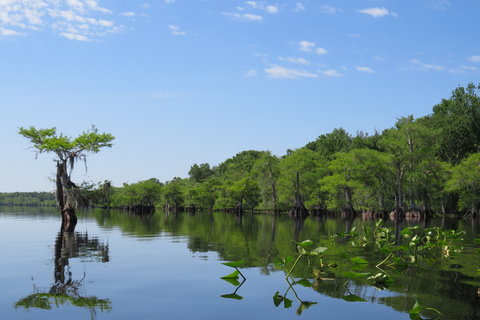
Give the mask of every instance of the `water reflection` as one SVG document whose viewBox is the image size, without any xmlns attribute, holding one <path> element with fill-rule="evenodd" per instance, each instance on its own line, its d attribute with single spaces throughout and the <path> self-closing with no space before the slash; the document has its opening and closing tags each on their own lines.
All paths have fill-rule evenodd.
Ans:
<svg viewBox="0 0 480 320">
<path fill-rule="evenodd" d="M 56 307 L 71 306 L 89 309 L 92 319 L 96 319 L 96 314 L 98 310 L 102 312 L 109 312 L 112 310 L 111 301 L 108 299 L 102 299 L 91 295 L 87 295 L 85 285 L 86 271 L 81 279 L 74 279 L 72 270 L 70 268 L 69 259 L 79 259 L 83 262 L 100 262 L 105 263 L 109 261 L 109 249 L 108 245 L 101 242 L 98 238 L 85 233 L 75 232 L 75 224 L 70 224 L 66 225 L 62 224 L 61 228 L 55 240 L 54 251 L 54 282 L 49 289 L 38 287 L 34 285 L 33 293 L 15 303 L 15 309 L 23 308 L 27 310 L 31 308 L 37 308 L 47 310 L 51 310 L 53 305 Z"/>
</svg>

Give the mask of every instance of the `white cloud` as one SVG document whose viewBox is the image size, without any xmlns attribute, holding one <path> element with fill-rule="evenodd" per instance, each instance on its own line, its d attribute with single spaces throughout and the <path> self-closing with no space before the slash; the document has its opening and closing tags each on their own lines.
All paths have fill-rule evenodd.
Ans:
<svg viewBox="0 0 480 320">
<path fill-rule="evenodd" d="M 456 68 L 449 69 L 449 72 L 456 73 L 464 73 L 470 71 L 475 71 L 479 70 L 475 67 L 471 66 L 460 65 L 462 66 L 460 66 Z"/>
<path fill-rule="evenodd" d="M 442 11 L 446 10 L 446 6 L 447 6 L 450 4 L 448 0 L 430 0 L 430 4 L 427 5 L 427 7 L 438 10 L 442 10 Z"/>
<path fill-rule="evenodd" d="M 256 76 L 258 74 L 257 70 L 253 69 L 251 69 L 247 71 L 245 75 L 245 76 L 250 77 Z"/>
<path fill-rule="evenodd" d="M 467 59 L 468 61 L 475 62 L 480 62 L 480 55 L 475 55 L 477 56 L 471 56 L 468 58 Z"/>
<path fill-rule="evenodd" d="M 310 52 L 315 51 L 316 54 L 322 55 L 327 53 L 327 50 L 323 48 L 315 48 L 315 44 L 314 42 L 302 41 L 299 44 L 299 50 L 305 51 L 306 52 Z"/>
<path fill-rule="evenodd" d="M 300 50 L 308 52 L 311 52 L 313 47 L 315 46 L 315 44 L 314 42 L 302 41 L 298 44 L 300 44 Z"/>
<path fill-rule="evenodd" d="M 268 5 L 265 9 L 268 13 L 278 13 L 278 9 L 277 7 L 272 5 Z"/>
<path fill-rule="evenodd" d="M 296 6 L 294 11 L 297 12 L 304 11 L 305 9 L 304 5 L 301 3 L 296 3 Z"/>
<path fill-rule="evenodd" d="M 374 71 L 369 67 L 365 67 L 357 66 L 356 69 L 361 72 L 370 73 L 374 73 Z"/>
<path fill-rule="evenodd" d="M 71 33 L 63 32 L 59 35 L 62 36 L 72 40 L 85 41 L 93 41 L 83 35 L 75 34 L 77 33 Z"/>
<path fill-rule="evenodd" d="M 177 35 L 186 35 L 186 32 L 182 31 L 180 31 L 180 27 L 178 26 L 172 25 L 168 25 L 168 26 L 172 32 L 172 34 Z"/>
<path fill-rule="evenodd" d="M 411 59 L 410 62 L 414 65 L 414 69 L 417 70 L 431 70 L 442 71 L 446 68 L 438 65 L 426 64 L 417 59 Z"/>
<path fill-rule="evenodd" d="M 135 16 L 135 13 L 133 12 L 125 12 L 120 14 L 123 16 L 127 16 L 128 17 Z"/>
<path fill-rule="evenodd" d="M 320 8 L 320 12 L 326 14 L 332 14 L 332 15 L 338 12 L 343 12 L 342 9 L 336 8 L 326 5 L 325 5 Z"/>
<path fill-rule="evenodd" d="M 339 77 L 343 75 L 336 70 L 332 69 L 329 70 L 321 71 L 317 71 L 319 72 L 326 76 Z"/>
<path fill-rule="evenodd" d="M 145 4 L 140 4 L 139 6 L 144 9 L 147 9 L 151 6 L 147 3 L 143 3 Z"/>
<path fill-rule="evenodd" d="M 229 16 L 233 18 L 233 19 L 251 21 L 259 21 L 263 20 L 263 17 L 259 15 L 247 14 L 230 13 L 226 12 L 222 12 L 223 15 Z"/>
<path fill-rule="evenodd" d="M 257 2 L 253 1 L 246 1 L 245 3 L 249 5 L 254 8 L 257 8 L 258 5 Z"/>
<path fill-rule="evenodd" d="M 246 20 L 254 21 L 258 21 L 263 20 L 263 19 L 264 18 L 259 15 L 247 14 L 243 14 L 242 17 Z"/>
<path fill-rule="evenodd" d="M 384 8 L 369 8 L 361 10 L 356 10 L 359 12 L 364 13 L 370 15 L 374 17 L 379 17 L 386 16 L 390 14 L 389 10 L 383 7 Z"/>
<path fill-rule="evenodd" d="M 0 22 L 3 28 L 2 34 L 19 34 L 18 29 L 27 30 L 45 30 L 48 28 L 56 32 L 61 36 L 70 39 L 82 41 L 90 41 L 95 37 L 117 32 L 123 28 L 115 25 L 114 21 L 100 18 L 99 15 L 104 14 L 112 14 L 111 10 L 99 6 L 98 2 L 94 0 L 0 0 Z"/>
<path fill-rule="evenodd" d="M 288 57 L 286 58 L 280 57 L 277 58 L 282 61 L 286 61 L 298 64 L 302 64 L 309 65 L 310 63 L 310 62 L 302 58 L 298 57 L 299 58 L 293 57 Z"/>
<path fill-rule="evenodd" d="M 284 67 L 276 65 L 274 65 L 271 67 L 263 70 L 267 73 L 268 77 L 280 79 L 283 78 L 295 79 L 301 77 L 308 77 L 317 78 L 319 74 L 314 74 L 299 70 L 295 69 L 284 68 Z"/>
<path fill-rule="evenodd" d="M 7 29 L 0 27 L 0 35 L 5 36 L 9 36 L 20 35 L 22 34 L 18 32 L 13 30 Z"/>
</svg>

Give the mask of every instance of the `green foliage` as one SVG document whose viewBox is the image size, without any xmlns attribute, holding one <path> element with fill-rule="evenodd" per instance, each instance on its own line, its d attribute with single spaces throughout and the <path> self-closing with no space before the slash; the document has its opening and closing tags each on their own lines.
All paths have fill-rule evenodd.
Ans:
<svg viewBox="0 0 480 320">
<path fill-rule="evenodd" d="M 47 129 L 37 129 L 33 126 L 27 129 L 22 127 L 19 128 L 19 134 L 30 140 L 33 145 L 33 148 L 37 150 L 37 153 L 48 153 L 52 152 L 59 156 L 57 160 L 66 161 L 69 157 L 71 161 L 80 159 L 85 161 L 87 153 L 98 153 L 102 147 L 112 147 L 114 138 L 112 134 L 106 133 L 99 134 L 97 128 L 93 125 L 89 131 L 85 131 L 75 139 L 69 137 L 62 134 L 57 135 L 56 129 L 55 127 Z M 70 165 L 73 166 L 73 161 Z"/>
<path fill-rule="evenodd" d="M 56 206 L 55 194 L 50 192 L 14 192 L 12 193 L 0 193 L 0 205 L 13 206 L 30 206 L 34 207 L 41 206 Z"/>
<path fill-rule="evenodd" d="M 120 187 L 111 187 L 112 199 L 107 199 L 105 184 L 94 186 L 82 185 L 90 204 L 104 206 L 111 202 L 115 206 L 146 203 L 180 208 L 191 207 L 202 209 L 231 210 L 240 203 L 248 209 L 260 209 L 272 212 L 287 211 L 300 199 L 309 211 L 340 211 L 348 208 L 360 212 L 415 212 L 420 211 L 427 214 L 444 212 L 477 214 L 480 210 L 480 178 L 479 174 L 480 156 L 480 99 L 477 88 L 471 83 L 465 88 L 459 87 L 453 91 L 451 97 L 434 106 L 432 114 L 415 119 L 412 115 L 399 118 L 393 127 L 370 135 L 361 131 L 353 136 L 340 127 L 321 135 L 315 140 L 298 149 L 288 149 L 286 154 L 280 157 L 274 155 L 269 151 L 246 150 L 241 152 L 212 168 L 208 163 L 193 164 L 188 172 L 189 178 L 174 178 L 162 187 L 148 186 L 142 181 Z M 72 169 L 76 160 L 86 160 L 87 153 L 95 153 L 104 147 L 111 147 L 113 138 L 110 134 L 101 134 L 93 127 L 74 139 L 57 133 L 55 129 L 20 128 L 19 133 L 31 141 L 38 154 L 52 152 L 56 155 L 56 161 L 67 162 Z"/>
</svg>

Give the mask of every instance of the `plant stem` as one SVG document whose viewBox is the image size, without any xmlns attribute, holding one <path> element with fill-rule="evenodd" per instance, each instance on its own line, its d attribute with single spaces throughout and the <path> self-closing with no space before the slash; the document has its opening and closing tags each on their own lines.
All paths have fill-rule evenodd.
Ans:
<svg viewBox="0 0 480 320">
<path fill-rule="evenodd" d="M 288 279 L 289 276 L 296 266 L 299 260 L 302 256 L 303 255 L 299 255 L 295 261 L 294 264 L 287 274 L 288 275 L 284 278 Z"/>
<path fill-rule="evenodd" d="M 377 268 L 388 260 L 393 254 L 393 252 L 389 252 L 391 253 L 387 256 L 387 258 L 383 260 L 383 261 L 376 265 Z"/>
</svg>

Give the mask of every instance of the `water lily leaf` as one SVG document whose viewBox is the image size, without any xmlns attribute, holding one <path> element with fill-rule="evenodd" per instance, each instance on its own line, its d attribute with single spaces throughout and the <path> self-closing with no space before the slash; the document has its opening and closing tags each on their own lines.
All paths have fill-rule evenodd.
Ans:
<svg viewBox="0 0 480 320">
<path fill-rule="evenodd" d="M 307 309 L 312 305 L 317 304 L 317 302 L 303 301 L 302 301 L 298 309 L 297 310 L 297 315 L 301 315 L 303 311 Z"/>
<path fill-rule="evenodd" d="M 312 283 L 306 279 L 302 279 L 296 282 L 296 283 L 308 288 L 311 287 L 312 287 Z"/>
<path fill-rule="evenodd" d="M 282 259 L 277 257 L 274 262 L 274 265 L 278 268 L 282 268 L 286 266 L 289 262 L 293 261 L 293 258 L 289 256 L 288 256 L 284 259 Z"/>
<path fill-rule="evenodd" d="M 284 299 L 284 308 L 287 309 L 291 307 L 293 303 L 293 301 L 289 299 L 285 298 Z"/>
<path fill-rule="evenodd" d="M 243 297 L 236 294 L 227 294 L 225 295 L 221 295 L 221 297 L 226 298 L 238 300 L 242 300 L 243 298 Z"/>
<path fill-rule="evenodd" d="M 342 297 L 342 299 L 348 302 L 364 302 L 368 301 L 357 296 L 352 294 L 353 295 L 350 295 Z"/>
<path fill-rule="evenodd" d="M 300 242 L 292 241 L 295 243 L 300 246 L 304 248 L 306 248 L 312 245 L 313 243 L 313 241 L 309 240 L 305 240 L 305 241 L 298 243 Z"/>
<path fill-rule="evenodd" d="M 368 264 L 368 262 L 364 259 L 360 257 L 353 257 L 355 258 L 350 258 L 351 261 L 355 264 Z"/>
<path fill-rule="evenodd" d="M 243 264 L 244 262 L 243 260 L 239 260 L 241 261 L 231 262 L 221 263 L 224 265 L 235 268 Z"/>
<path fill-rule="evenodd" d="M 342 275 L 342 277 L 346 277 L 352 279 L 365 276 L 369 275 L 369 273 L 364 273 L 348 272 L 344 272 Z"/>
<path fill-rule="evenodd" d="M 321 254 L 327 250 L 329 248 L 323 247 L 319 247 L 315 249 L 314 249 L 308 253 L 310 254 L 308 255 L 317 255 Z"/>
<path fill-rule="evenodd" d="M 303 247 L 299 245 L 298 247 L 297 245 L 297 248 L 300 254 L 303 255 L 307 254 L 307 252 L 304 247 Z"/>
<path fill-rule="evenodd" d="M 239 273 L 240 275 L 239 271 L 235 270 L 235 271 L 228 275 L 223 277 L 220 278 L 222 279 L 238 279 L 239 277 Z"/>
<path fill-rule="evenodd" d="M 277 308 L 284 300 L 284 297 L 279 294 L 279 291 L 277 291 L 273 297 L 274 304 Z"/>
<path fill-rule="evenodd" d="M 234 286 L 239 286 L 240 284 L 239 279 L 238 281 L 238 277 L 236 278 L 220 278 L 225 281 L 226 281 Z"/>
<path fill-rule="evenodd" d="M 415 298 L 415 304 L 413 308 L 409 311 L 409 314 L 419 314 L 420 310 L 421 312 L 422 307 L 419 302 L 417 298 Z"/>
</svg>

